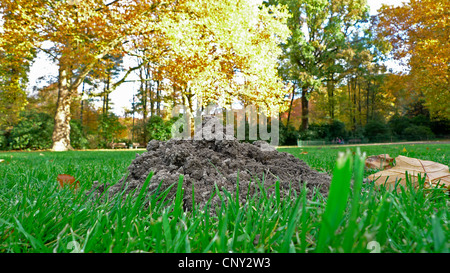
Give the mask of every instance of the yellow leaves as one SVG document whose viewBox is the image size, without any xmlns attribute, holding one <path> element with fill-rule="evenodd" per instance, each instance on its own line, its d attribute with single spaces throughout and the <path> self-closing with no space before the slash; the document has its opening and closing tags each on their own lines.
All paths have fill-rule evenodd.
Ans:
<svg viewBox="0 0 450 273">
<path fill-rule="evenodd" d="M 152 14 L 155 9 L 148 0 L 119 1 L 112 5 L 106 6 L 103 1 L 92 0 L 52 1 L 39 0 L 35 1 L 18 0 L 16 1 L 1 1 L 0 6 L 6 13 L 11 12 L 11 16 L 5 17 L 5 22 L 3 28 L 4 33 L 0 42 L 0 47 L 13 56 L 18 56 L 15 62 L 19 62 L 26 53 L 42 47 L 43 42 L 54 45 L 50 50 L 46 48 L 45 52 L 52 52 L 54 56 L 60 56 L 57 61 L 61 65 L 69 64 L 75 69 L 82 67 L 97 70 L 104 69 L 100 60 L 106 55 L 124 54 L 124 48 L 120 45 L 128 38 L 142 37 L 142 26 L 153 29 Z M 74 83 L 81 82 L 74 79 Z"/>
<path fill-rule="evenodd" d="M 75 5 L 75 6 L 80 4 L 80 0 L 67 0 L 68 4 L 71 5 Z"/>
<path fill-rule="evenodd" d="M 15 1 L 1 1 L 0 6 L 7 12 L 16 12 L 15 17 L 6 20 L 2 37 L 9 52 L 16 54 L 19 49 L 23 54 L 39 47 L 45 40 L 54 45 L 50 51 L 58 57 L 59 65 L 69 65 L 74 68 L 93 69 L 99 76 L 109 65 L 103 60 L 106 55 L 118 55 L 145 49 L 144 58 L 158 64 L 162 79 L 167 79 L 183 90 L 188 90 L 206 101 L 220 101 L 225 104 L 234 99 L 238 99 L 275 108 L 283 102 L 284 91 L 277 70 L 277 60 L 282 50 L 277 46 L 288 38 L 289 31 L 285 24 L 288 14 L 284 8 L 259 6 L 251 1 L 230 0 L 226 1 L 201 0 L 161 1 L 141 0 L 119 1 L 107 7 L 103 1 L 93 0 L 37 1 L 19 0 Z M 30 22 L 25 27 L 23 22 Z"/>
<path fill-rule="evenodd" d="M 161 22 L 164 26 L 164 34 L 172 50 L 170 59 L 166 63 L 166 77 L 171 79 L 184 89 L 188 88 L 194 92 L 203 103 L 218 102 L 227 105 L 235 99 L 240 99 L 259 105 L 277 98 L 282 98 L 281 82 L 277 74 L 277 58 L 281 53 L 278 43 L 287 36 L 288 30 L 283 22 L 287 16 L 275 8 L 261 7 L 247 1 L 208 1 L 192 0 L 181 4 L 179 8 L 185 12 L 167 15 Z M 281 103 L 283 99 L 278 99 L 278 103 L 270 103 L 270 108 Z M 195 14 L 193 18 L 186 14 Z M 203 92 L 211 89 L 215 91 Z"/>
<path fill-rule="evenodd" d="M 450 93 L 448 87 L 448 76 L 450 69 L 450 31 L 447 11 L 450 10 L 450 1 L 444 1 L 424 0 L 422 1 L 412 1 L 399 7 L 385 7 L 381 10 L 380 17 L 380 22 L 377 26 L 379 29 L 380 36 L 386 37 L 393 46 L 396 58 L 400 59 L 407 56 L 415 89 L 421 90 L 425 96 L 426 104 L 433 115 L 439 115 L 450 118 Z"/>
</svg>

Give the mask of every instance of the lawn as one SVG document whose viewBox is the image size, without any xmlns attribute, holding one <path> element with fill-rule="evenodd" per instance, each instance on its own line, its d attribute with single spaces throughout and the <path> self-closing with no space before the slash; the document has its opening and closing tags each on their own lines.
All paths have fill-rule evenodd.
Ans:
<svg viewBox="0 0 450 273">
<path fill-rule="evenodd" d="M 22 152 L 0 153 L 0 159 L 5 159 L 0 165 L 0 252 L 150 252 L 155 253 L 178 252 L 249 253 L 302 252 L 448 252 L 450 235 L 448 219 L 449 197 L 441 190 L 406 190 L 396 193 L 375 189 L 372 184 L 361 183 L 362 179 L 375 171 L 364 171 L 355 147 L 337 147 L 281 148 L 280 151 L 292 153 L 319 171 L 334 173 L 331 192 L 327 200 L 318 194 L 313 200 L 307 200 L 305 193 L 293 193 L 294 199 L 282 199 L 277 193 L 273 196 L 255 196 L 244 204 L 237 203 L 234 193 L 225 194 L 223 206 L 210 213 L 211 208 L 197 208 L 193 211 L 186 212 L 182 210 L 182 180 L 177 185 L 177 196 L 171 199 L 163 193 L 157 196 L 141 194 L 135 199 L 116 198 L 103 203 L 89 198 L 85 193 L 91 188 L 94 181 L 107 182 L 116 182 L 127 173 L 127 168 L 136 155 L 136 151 L 77 151 L 60 153 L 44 152 Z M 450 165 L 450 145 L 388 145 L 361 147 L 362 152 L 372 155 L 388 153 L 393 157 L 403 155 Z M 59 189 L 56 179 L 58 174 L 71 174 L 81 182 L 81 190 Z M 348 149 L 352 152 L 338 159 L 338 153 Z M 355 181 L 353 190 L 349 187 L 351 177 Z"/>
</svg>

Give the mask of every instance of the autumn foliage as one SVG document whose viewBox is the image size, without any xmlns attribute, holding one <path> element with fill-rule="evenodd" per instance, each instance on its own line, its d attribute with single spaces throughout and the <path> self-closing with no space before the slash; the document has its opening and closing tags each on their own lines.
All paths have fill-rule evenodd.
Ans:
<svg viewBox="0 0 450 273">
<path fill-rule="evenodd" d="M 109 56 L 136 56 L 139 52 L 144 61 L 139 66 L 157 62 L 161 77 L 171 81 L 174 88 L 180 92 L 183 104 L 193 109 L 195 96 L 199 106 L 204 106 L 213 101 L 222 106 L 229 106 L 237 99 L 263 107 L 269 111 L 282 107 L 284 96 L 281 82 L 277 74 L 277 58 L 281 52 L 277 45 L 287 38 L 288 31 L 284 23 L 288 15 L 278 7 L 264 8 L 247 1 L 162 1 L 142 0 L 105 2 L 98 0 L 72 1 L 47 1 L 5 0 L 0 2 L 4 23 L 0 47 L 10 59 L 11 66 L 20 67 L 21 63 L 29 64 L 38 50 L 44 52 L 59 65 L 58 95 L 53 136 L 53 150 L 60 151 L 70 149 L 70 106 L 78 94 L 78 89 L 88 74 L 94 69 L 98 76 L 108 70 L 109 64 L 105 59 Z M 128 69 L 124 78 L 138 67 Z"/>
<path fill-rule="evenodd" d="M 256 105 L 258 110 L 280 115 L 292 135 L 313 136 L 310 131 L 318 125 L 324 127 L 343 123 L 353 139 L 368 138 L 366 130 L 371 123 L 387 123 L 398 118 L 413 119 L 416 105 L 421 104 L 425 109 L 418 114 L 447 125 L 450 118 L 449 65 L 450 61 L 448 12 L 450 1 L 412 0 L 399 6 L 382 6 L 378 15 L 370 16 L 366 0 L 270 0 L 266 1 L 160 0 L 64 0 L 56 1 L 0 0 L 0 148 L 11 141 L 11 133 L 24 116 L 23 112 L 33 109 L 53 116 L 52 150 L 63 151 L 80 146 L 71 142 L 71 121 L 76 118 L 86 134 L 96 131 L 101 132 L 101 139 L 89 140 L 94 148 L 124 136 L 134 142 L 138 133 L 141 142 L 147 142 L 151 134 L 146 128 L 155 115 L 169 121 L 169 114 L 176 105 L 184 105 L 192 114 L 212 103 L 228 109 L 237 105 Z M 132 74 L 139 76 L 137 91 L 130 109 L 124 109 L 127 131 L 112 135 L 109 119 L 111 112 L 110 94 L 127 81 Z M 29 69 L 34 60 L 44 53 L 58 68 L 58 75 L 32 96 L 27 91 Z M 384 61 L 392 57 L 405 64 L 403 72 L 389 71 Z M 409 132 L 396 132 L 397 136 L 408 136 L 420 126 L 422 132 L 431 130 L 425 122 L 415 121 Z M 427 136 L 447 134 L 448 130 L 435 130 Z M 95 109 L 95 100 L 102 100 L 102 110 Z"/>
<path fill-rule="evenodd" d="M 378 26 L 380 35 L 392 44 L 393 54 L 396 59 L 403 60 L 408 64 L 411 70 L 409 79 L 415 87 L 423 93 L 427 106 L 434 115 L 449 118 L 450 114 L 450 77 L 449 73 L 450 69 L 450 22 L 449 17 L 450 1 L 446 0 L 441 1 L 427 0 L 411 0 L 410 2 L 398 7 L 392 7 L 384 6 L 380 12 L 380 20 Z"/>
</svg>

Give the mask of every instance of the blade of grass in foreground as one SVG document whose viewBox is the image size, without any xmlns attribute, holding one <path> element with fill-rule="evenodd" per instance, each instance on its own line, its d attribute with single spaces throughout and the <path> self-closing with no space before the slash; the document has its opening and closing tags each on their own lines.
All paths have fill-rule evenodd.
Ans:
<svg viewBox="0 0 450 273">
<path fill-rule="evenodd" d="M 448 250 L 446 235 L 441 225 L 439 218 L 435 216 L 432 216 L 432 234 L 434 241 L 434 252 L 437 253 L 449 253 L 449 248 Z"/>
<path fill-rule="evenodd" d="M 182 210 L 183 191 L 183 186 L 184 176 L 182 175 L 180 175 L 177 187 L 177 190 L 175 200 L 175 204 L 173 216 L 177 220 Z"/>
<path fill-rule="evenodd" d="M 286 232 L 283 238 L 283 242 L 281 246 L 280 253 L 286 253 L 290 252 L 291 239 L 294 234 L 296 226 L 298 219 L 298 215 L 300 211 L 300 207 L 302 203 L 302 198 L 297 198 L 297 200 L 295 206 L 290 215 L 288 223 Z M 306 195 L 305 190 L 303 190 L 301 194 Z"/>
<path fill-rule="evenodd" d="M 153 175 L 153 172 L 150 172 L 146 179 L 146 180 L 139 193 L 137 200 L 135 200 L 135 203 L 132 210 L 132 215 L 135 216 L 136 211 L 141 207 L 144 202 L 144 198 L 143 198 L 146 191 L 147 190 L 150 183 L 151 179 Z"/>
<path fill-rule="evenodd" d="M 351 252 L 353 247 L 353 243 L 354 243 L 357 232 L 356 230 L 357 226 L 357 220 L 359 213 L 359 204 L 362 186 L 364 173 L 365 161 L 366 155 L 364 152 L 363 155 L 358 147 L 356 154 L 354 165 L 354 177 L 352 201 L 350 219 L 349 217 L 348 226 L 345 232 L 344 243 L 343 248 L 344 246 L 344 252 Z"/>
<path fill-rule="evenodd" d="M 327 203 L 322 219 L 316 250 L 318 253 L 328 252 L 327 248 L 335 234 L 344 215 L 345 210 L 347 206 L 348 197 L 350 192 L 350 186 L 352 175 L 352 164 L 353 160 L 351 152 L 349 150 L 345 153 L 340 153 L 334 170 Z"/>
</svg>

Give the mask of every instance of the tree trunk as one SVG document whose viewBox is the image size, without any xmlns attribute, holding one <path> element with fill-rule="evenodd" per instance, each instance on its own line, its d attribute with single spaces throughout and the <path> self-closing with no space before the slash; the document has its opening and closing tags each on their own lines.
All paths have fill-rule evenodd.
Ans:
<svg viewBox="0 0 450 273">
<path fill-rule="evenodd" d="M 334 81 L 332 78 L 332 76 L 331 75 L 327 82 L 328 101 L 329 105 L 329 112 L 331 120 L 334 120 L 335 118 L 335 110 L 334 91 L 335 87 L 334 85 Z"/>
<path fill-rule="evenodd" d="M 308 92 L 308 88 L 307 87 L 303 87 L 302 92 L 302 103 L 301 101 L 302 107 L 302 122 L 301 129 L 303 130 L 307 130 L 309 126 L 309 101 L 307 97 Z"/>
<path fill-rule="evenodd" d="M 143 92 L 142 98 L 143 116 L 143 139 L 144 143 L 147 143 L 147 125 L 149 113 L 148 108 L 148 98 L 150 94 L 149 93 L 149 86 L 148 81 L 145 80 L 147 79 L 142 79 L 144 80 L 143 84 L 143 88 L 142 92 Z M 152 116 L 151 107 L 150 109 L 150 117 Z"/>
<path fill-rule="evenodd" d="M 289 109 L 288 116 L 287 120 L 286 127 L 289 127 L 290 120 L 291 116 L 292 109 L 295 95 L 295 87 L 296 87 L 294 83 L 292 94 L 292 96 Z"/>
<path fill-rule="evenodd" d="M 160 90 L 160 82 L 158 79 L 156 82 L 157 85 L 156 90 L 157 91 L 156 96 L 156 101 L 157 107 L 156 105 L 157 111 L 157 115 L 160 116 L 161 116 L 161 107 Z"/>
<path fill-rule="evenodd" d="M 348 99 L 348 105 L 349 117 L 353 130 L 353 123 L 352 123 L 354 119 L 353 116 L 353 107 L 352 94 L 351 96 L 352 90 L 352 79 L 350 75 L 347 83 Z"/>
<path fill-rule="evenodd" d="M 106 100 L 105 105 L 105 109 L 106 111 L 105 110 L 106 115 L 108 115 L 109 109 L 109 103 L 110 97 L 109 99 L 110 89 L 110 72 L 108 72 L 107 79 L 106 91 L 105 98 Z"/>
<path fill-rule="evenodd" d="M 54 120 L 55 121 L 53 133 L 52 138 L 53 144 L 52 151 L 66 151 L 72 149 L 70 142 L 70 109 L 72 98 L 68 83 L 68 79 L 67 70 L 64 68 L 60 68 L 59 75 L 59 85 L 57 107 Z"/>
<path fill-rule="evenodd" d="M 368 82 L 368 84 L 366 100 L 366 124 L 369 123 L 370 117 L 369 109 L 371 108 L 369 108 L 370 100 L 370 92 L 371 84 L 371 80 L 369 77 Z"/>
<path fill-rule="evenodd" d="M 135 99 L 136 97 L 137 96 L 133 95 L 132 112 L 132 142 L 134 142 L 135 130 L 135 116 L 136 108 Z"/>
<path fill-rule="evenodd" d="M 363 120 L 362 111 L 362 103 L 361 99 L 362 101 L 361 92 L 361 81 L 358 81 L 358 103 L 359 119 L 359 126 L 362 126 L 362 118 Z"/>
<path fill-rule="evenodd" d="M 84 105 L 84 101 L 83 99 L 85 91 L 85 83 L 83 80 L 82 91 L 81 97 L 80 114 L 80 120 L 82 127 L 83 125 L 83 117 Z"/>
<path fill-rule="evenodd" d="M 355 78 L 354 82 L 354 86 L 352 87 L 353 91 L 353 107 L 354 111 L 353 118 L 353 132 L 357 131 L 356 130 L 356 128 L 357 120 L 356 122 L 357 108 L 357 102 L 356 98 L 357 86 L 357 78 Z"/>
<path fill-rule="evenodd" d="M 149 110 L 150 117 L 153 117 L 156 111 L 154 111 L 154 106 L 155 106 L 153 89 L 154 89 L 152 82 L 153 81 L 149 80 L 154 78 L 154 75 L 150 65 L 149 63 L 146 68 L 146 88 L 148 92 L 148 96 L 150 103 L 150 112 Z"/>
<path fill-rule="evenodd" d="M 375 91 L 378 90 L 378 85 L 377 87 L 376 83 L 374 89 L 372 89 L 372 101 L 371 105 L 372 103 L 371 108 L 371 119 L 375 118 L 374 117 L 375 109 L 375 95 L 376 97 Z"/>
</svg>

